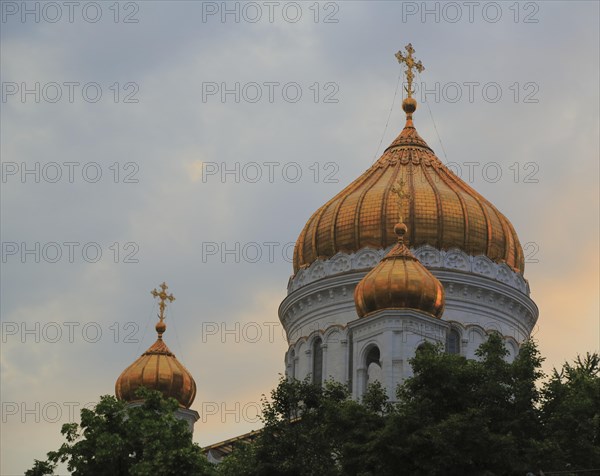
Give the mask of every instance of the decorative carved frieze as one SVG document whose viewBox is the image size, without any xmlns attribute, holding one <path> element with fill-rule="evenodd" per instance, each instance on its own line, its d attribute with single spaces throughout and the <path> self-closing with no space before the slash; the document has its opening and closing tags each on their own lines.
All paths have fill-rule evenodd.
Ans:
<svg viewBox="0 0 600 476">
<path fill-rule="evenodd" d="M 439 250 L 429 245 L 425 245 L 411 250 L 424 266 L 432 270 L 439 269 L 457 270 L 477 274 L 503 283 L 529 296 L 530 291 L 528 283 L 521 274 L 513 270 L 505 263 L 495 263 L 486 256 L 471 256 L 459 249 Z M 373 268 L 387 253 L 391 248 L 378 250 L 364 248 L 355 253 L 347 254 L 340 252 L 328 260 L 317 260 L 309 267 L 301 270 L 290 279 L 288 286 L 288 294 L 308 284 L 324 278 L 352 271 L 367 271 Z M 452 289 L 447 289 L 447 292 L 452 293 Z"/>
</svg>

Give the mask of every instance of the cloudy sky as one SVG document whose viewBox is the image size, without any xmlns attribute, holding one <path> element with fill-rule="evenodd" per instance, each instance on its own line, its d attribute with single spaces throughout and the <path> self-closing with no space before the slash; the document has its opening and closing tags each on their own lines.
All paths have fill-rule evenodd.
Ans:
<svg viewBox="0 0 600 476">
<path fill-rule="evenodd" d="M 534 331 L 548 370 L 599 346 L 598 300 L 599 238 L 599 32 L 597 2 L 456 2 L 163 2 L 18 2 L 2 1 L 1 38 L 2 277 L 1 322 L 2 475 L 19 474 L 60 444 L 60 426 L 81 408 L 114 391 L 115 378 L 155 340 L 156 306 L 149 291 L 165 280 L 178 300 L 168 309 L 166 343 L 197 379 L 198 395 L 193 406 L 201 415 L 193 439 L 203 446 L 260 427 L 256 414 L 260 397 L 276 385 L 287 346 L 276 314 L 290 276 L 293 243 L 311 213 L 369 167 L 403 127 L 400 91 L 394 98 L 401 70 L 393 54 L 411 41 L 426 69 L 417 80 L 415 125 L 437 155 L 509 217 L 518 232 L 527 257 L 525 273 L 541 315 Z"/>
</svg>

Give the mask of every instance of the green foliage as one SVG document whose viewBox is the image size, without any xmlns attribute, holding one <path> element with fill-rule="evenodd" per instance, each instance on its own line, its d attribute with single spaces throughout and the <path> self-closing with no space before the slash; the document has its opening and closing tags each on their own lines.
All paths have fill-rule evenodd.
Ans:
<svg viewBox="0 0 600 476">
<path fill-rule="evenodd" d="M 63 425 L 61 432 L 66 440 L 57 451 L 49 451 L 47 461 L 35 461 L 34 467 L 26 472 L 26 476 L 53 475 L 58 463 L 65 463 L 73 476 L 113 476 L 128 475 L 132 476 L 153 475 L 165 476 L 194 475 L 215 475 L 213 468 L 202 454 L 198 445 L 193 444 L 187 423 L 176 418 L 174 414 L 179 404 L 173 399 L 165 399 L 160 392 L 139 389 L 138 396 L 145 401 L 139 406 L 127 408 L 126 404 L 111 396 L 103 396 L 93 410 L 87 409 L 81 410 L 81 424 L 71 423 Z"/>
<path fill-rule="evenodd" d="M 382 427 L 389 404 L 383 388 L 379 385 L 370 387 L 362 404 L 351 399 L 347 386 L 331 381 L 326 382 L 322 388 L 307 381 L 286 380 L 282 378 L 276 390 L 272 391 L 270 400 L 263 399 L 263 414 L 264 428 L 254 442 L 237 450 L 218 467 L 219 474 L 228 475 L 316 475 L 373 474 L 368 469 L 374 458 L 371 445 L 375 435 Z"/>
<path fill-rule="evenodd" d="M 276 391 L 272 392 L 270 401 L 263 399 L 263 418 L 265 426 L 256 444 L 256 460 L 265 474 L 295 475 L 303 472 L 307 474 L 329 474 L 332 469 L 337 472 L 337 460 L 340 450 L 335 429 L 331 423 L 337 419 L 335 413 L 346 403 L 351 402 L 347 390 L 339 384 L 328 381 L 323 388 L 305 381 L 301 382 L 289 381 L 282 378 Z"/>
<path fill-rule="evenodd" d="M 346 387 L 329 381 L 322 388 L 307 382 L 281 380 L 269 401 L 263 400 L 264 428 L 254 442 L 237 450 L 218 467 L 219 475 L 358 475 L 362 476 L 435 475 L 523 475 L 530 471 L 565 469 L 587 469 L 600 467 L 600 392 L 599 359 L 597 354 L 576 361 L 575 365 L 567 365 L 539 390 L 539 382 L 544 376 L 540 369 L 543 360 L 533 342 L 525 342 L 512 364 L 506 361 L 507 352 L 499 335 L 492 333 L 477 351 L 477 360 L 446 354 L 440 346 L 425 344 L 411 361 L 414 375 L 399 386 L 395 402 L 391 403 L 380 383 L 370 385 L 360 403 L 351 399 Z"/>
<path fill-rule="evenodd" d="M 499 335 L 492 334 L 477 350 L 477 360 L 446 354 L 440 346 L 425 344 L 410 362 L 415 374 L 398 387 L 396 401 L 390 402 L 384 388 L 378 382 L 370 385 L 359 403 L 351 398 L 347 386 L 329 380 L 321 387 L 306 381 L 280 379 L 278 387 L 262 402 L 264 427 L 252 443 L 240 444 L 217 468 L 210 465 L 190 438 L 186 423 L 173 417 L 178 404 L 173 400 L 165 400 L 157 392 L 144 392 L 144 405 L 129 409 L 114 397 L 104 396 L 94 410 L 81 410 L 81 424 L 65 424 L 61 430 L 67 441 L 57 451 L 48 453 L 47 461 L 36 461 L 26 476 L 51 475 L 59 462 L 65 463 L 74 476 L 151 475 L 294 476 L 298 475 L 413 476 L 462 475 L 466 476 L 523 475 L 531 471 L 570 471 L 600 468 L 600 356 L 588 354 L 554 372 L 546 383 L 540 385 L 542 359 L 533 341 L 525 342 L 512 364 L 506 361 L 507 352 Z"/>
<path fill-rule="evenodd" d="M 541 411 L 544 435 L 551 436 L 554 445 L 547 450 L 557 468 L 570 470 L 600 468 L 600 357 L 597 353 L 591 354 L 587 353 L 585 357 L 578 356 L 573 364 L 565 363 L 560 371 L 555 370 L 547 383 L 543 386 Z"/>
<path fill-rule="evenodd" d="M 252 476 L 256 474 L 256 468 L 255 464 L 256 460 L 256 445 L 243 443 L 241 443 L 235 447 L 234 451 L 219 464 L 218 469 L 218 474 L 222 476 Z"/>
<path fill-rule="evenodd" d="M 521 417 L 515 396 L 515 386 L 524 384 L 517 377 L 516 364 L 508 364 L 505 359 L 506 351 L 499 335 L 493 334 L 477 351 L 478 360 L 468 360 L 463 357 L 445 354 L 440 347 L 427 345 L 411 359 L 414 375 L 399 387 L 396 411 L 390 415 L 384 432 L 381 436 L 381 443 L 386 449 L 385 454 L 386 470 L 380 474 L 394 474 L 393 467 L 403 467 L 403 474 L 430 475 L 460 474 L 465 475 L 524 474 L 529 467 L 529 460 L 520 455 L 529 444 L 528 439 L 521 438 L 512 431 Z M 530 362 L 529 366 L 537 367 L 538 363 Z M 523 361 L 518 366 L 526 366 Z M 527 359 L 527 353 L 521 359 Z"/>
<path fill-rule="evenodd" d="M 383 416 L 391 411 L 392 407 L 384 388 L 379 381 L 375 381 L 374 383 L 370 384 L 362 398 L 362 403 L 366 408 L 367 410 Z"/>
</svg>

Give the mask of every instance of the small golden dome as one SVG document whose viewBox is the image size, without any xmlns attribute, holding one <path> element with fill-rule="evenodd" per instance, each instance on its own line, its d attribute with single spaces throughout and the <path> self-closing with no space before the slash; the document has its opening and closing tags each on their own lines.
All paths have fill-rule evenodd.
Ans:
<svg viewBox="0 0 600 476">
<path fill-rule="evenodd" d="M 160 391 L 167 397 L 175 398 L 182 407 L 189 408 L 193 402 L 196 394 L 196 384 L 189 371 L 180 363 L 161 338 L 159 337 L 156 342 L 120 375 L 115 386 L 115 393 L 118 399 L 129 402 L 133 402 L 138 400 L 135 394 L 136 390 L 141 387 Z"/>
<path fill-rule="evenodd" d="M 398 243 L 359 283 L 355 289 L 354 295 L 355 305 L 359 317 L 364 317 L 376 311 L 387 309 L 412 309 L 424 312 L 436 318 L 441 318 L 445 303 L 445 295 L 443 286 L 437 278 L 423 266 L 404 244 L 403 237 L 407 231 L 407 227 L 403 223 L 399 223 L 393 228 L 398 237 Z"/>
<path fill-rule="evenodd" d="M 153 291 L 153 295 L 161 299 L 159 321 L 156 326 L 158 337 L 155 343 L 134 362 L 122 372 L 115 384 L 115 394 L 118 399 L 128 402 L 140 401 L 135 394 L 137 389 L 141 387 L 162 392 L 164 396 L 175 398 L 183 408 L 189 408 L 193 402 L 196 395 L 196 384 L 190 372 L 181 364 L 163 341 L 162 336 L 166 329 L 164 318 L 165 300 L 174 301 L 173 295 L 166 295 L 167 286 L 163 282 L 161 292 Z"/>
</svg>

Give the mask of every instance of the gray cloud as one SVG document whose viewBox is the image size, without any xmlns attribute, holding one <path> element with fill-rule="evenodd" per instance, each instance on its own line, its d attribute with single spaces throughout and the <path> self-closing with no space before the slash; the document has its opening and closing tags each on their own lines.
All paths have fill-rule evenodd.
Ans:
<svg viewBox="0 0 600 476">
<path fill-rule="evenodd" d="M 294 241 L 307 219 L 320 206 L 371 165 L 383 132 L 400 71 L 392 54 L 410 41 L 427 68 L 419 80 L 431 88 L 440 83 L 439 99 L 427 96 L 436 127 L 422 101 L 414 118 L 420 133 L 445 162 L 481 162 L 472 185 L 510 218 L 524 243 L 536 242 L 539 261 L 525 270 L 541 312 L 538 337 L 551 367 L 597 345 L 597 296 L 581 297 L 581 327 L 553 313 L 551 296 L 566 275 L 592 283 L 598 276 L 580 265 L 598 260 L 598 3 L 539 2 L 538 23 L 515 22 L 506 2 L 497 24 L 476 16 L 474 22 L 402 18 L 402 9 L 412 2 L 338 2 L 337 23 L 324 23 L 324 3 L 317 24 L 307 4 L 302 4 L 302 20 L 290 24 L 277 15 L 274 22 L 202 21 L 202 2 L 139 2 L 138 24 L 115 23 L 106 9 L 99 23 L 8 21 L 2 24 L 2 83 L 97 82 L 104 96 L 96 103 L 86 102 L 78 91 L 73 102 L 23 102 L 15 95 L 0 105 L 2 163 L 79 163 L 73 184 L 64 179 L 52 184 L 8 176 L 2 185 L 2 242 L 41 244 L 71 242 L 99 244 L 104 255 L 94 264 L 76 253 L 74 262 L 22 262 L 16 254 L 2 263 L 1 322 L 43 327 L 49 323 L 79 322 L 74 341 L 36 342 L 33 335 L 2 335 L 2 402 L 88 402 L 110 392 L 119 373 L 154 341 L 155 312 L 149 291 L 165 279 L 177 297 L 164 339 L 196 378 L 199 390 L 195 408 L 208 401 L 252 401 L 275 385 L 286 345 L 282 338 L 253 343 L 203 338 L 203 326 L 211 322 L 228 325 L 277 322 L 277 304 L 284 296 L 291 265 L 280 253 L 283 245 Z M 21 472 L 59 443 L 60 423 L 22 421 L 18 414 L 2 425 L 2 475 Z M 195 440 L 205 444 L 249 430 L 253 424 L 215 419 L 196 428 Z M 232 247 L 258 243 L 264 258 L 253 263 L 202 255 L 208 242 Z M 238 81 L 250 96 L 253 82 L 259 84 L 264 98 L 255 103 L 216 95 L 203 98 L 203 82 L 232 87 Z M 503 98 L 493 104 L 478 94 L 469 103 L 465 82 L 498 83 Z M 230 173 L 224 184 L 216 175 L 202 178 L 203 162 L 241 168 L 238 184 Z M 379 152 L 398 134 L 404 122 L 398 97 Z M 495 184 L 485 180 L 480 170 L 491 161 L 500 165 L 503 175 Z M 94 161 L 104 173 L 96 184 L 85 180 L 79 170 Z M 87 342 L 79 330 L 93 322 L 104 332 L 98 343 Z M 241 171 L 251 161 L 261 165 L 262 179 L 250 184 Z M 303 97 L 295 104 L 281 94 L 283 84 L 298 83 Z M 453 103 L 440 91 L 451 82 L 459 84 L 463 98 Z M 535 161 L 539 183 L 523 183 L 524 165 Z M 294 162 L 303 173 L 295 184 L 280 171 Z M 538 103 L 524 103 L 525 83 L 536 83 Z M 132 104 L 124 101 L 129 81 L 139 87 Z M 553 344 L 568 326 L 571 338 L 557 349 Z M 138 183 L 123 183 L 130 161 Z M 264 162 L 280 163 L 271 183 Z M 280 83 L 271 104 L 265 82 Z M 266 242 L 278 243 L 273 261 L 268 260 Z M 123 262 L 134 247 L 136 263 Z M 323 176 L 333 170 L 336 181 L 326 182 Z M 511 166 L 516 163 L 520 174 L 516 184 Z M 335 103 L 323 102 L 333 90 Z M 133 343 L 123 341 L 133 328 Z M 26 434 L 27 452 L 19 449 Z M 115 104 L 115 82 L 120 96 Z"/>
</svg>

